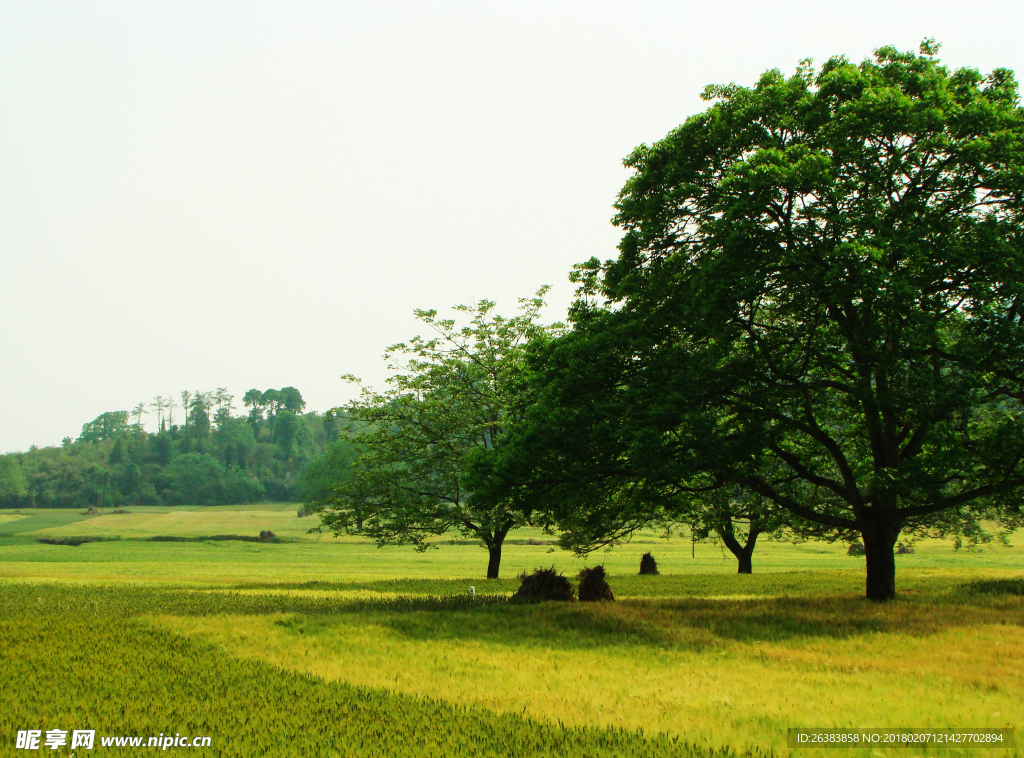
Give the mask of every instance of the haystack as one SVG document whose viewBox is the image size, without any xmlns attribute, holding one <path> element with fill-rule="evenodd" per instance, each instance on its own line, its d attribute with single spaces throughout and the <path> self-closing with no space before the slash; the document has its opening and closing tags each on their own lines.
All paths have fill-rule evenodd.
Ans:
<svg viewBox="0 0 1024 758">
<path fill-rule="evenodd" d="M 599 601 L 614 601 L 614 596 L 606 580 L 605 570 L 602 564 L 591 568 L 585 568 L 580 571 L 579 578 L 580 582 L 578 592 L 580 602 Z"/>
<path fill-rule="evenodd" d="M 521 586 L 511 598 L 512 602 L 529 603 L 540 602 L 549 600 L 556 601 L 575 601 L 575 596 L 571 582 L 552 567 L 538 569 L 528 575 L 524 573 L 520 576 Z"/>
</svg>

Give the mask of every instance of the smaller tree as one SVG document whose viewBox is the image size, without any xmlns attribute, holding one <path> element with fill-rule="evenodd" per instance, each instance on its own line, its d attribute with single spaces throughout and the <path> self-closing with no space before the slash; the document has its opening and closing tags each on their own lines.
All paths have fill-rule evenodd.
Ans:
<svg viewBox="0 0 1024 758">
<path fill-rule="evenodd" d="M 188 438 L 195 448 L 202 448 L 209 436 L 211 428 L 210 411 L 213 393 L 196 391 L 191 397 L 190 411 L 187 417 Z"/>
<path fill-rule="evenodd" d="M 759 537 L 763 535 L 781 537 L 787 529 L 794 517 L 764 497 L 735 486 L 724 486 L 696 497 L 693 506 L 688 511 L 688 522 L 695 539 L 702 540 L 714 533 L 737 559 L 738 573 L 749 574 L 753 572 L 752 556 Z"/>
<path fill-rule="evenodd" d="M 189 411 L 192 407 L 192 403 L 193 393 L 187 390 L 182 390 L 181 395 L 182 403 L 181 407 L 185 416 L 185 426 L 188 427 L 189 423 Z"/>
<path fill-rule="evenodd" d="M 94 420 L 83 425 L 82 432 L 78 441 L 95 443 L 124 436 L 128 431 L 128 411 L 115 411 L 103 413 Z"/>
<path fill-rule="evenodd" d="M 279 392 L 280 396 L 280 400 L 285 409 L 295 414 L 301 414 L 307 404 L 302 397 L 300 391 L 292 386 L 282 388 Z"/>
<path fill-rule="evenodd" d="M 416 310 L 416 316 L 435 331 L 437 337 L 390 346 L 385 357 L 397 373 L 388 381 L 390 389 L 380 392 L 364 387 L 360 398 L 344 409 L 364 426 L 356 438 L 363 452 L 354 463 L 352 476 L 318 507 L 323 526 L 337 533 L 350 532 L 359 525 L 380 544 L 412 544 L 422 551 L 432 546 L 428 538 L 453 530 L 482 541 L 489 551 L 487 578 L 498 578 L 503 541 L 510 530 L 530 522 L 531 512 L 508 499 L 477 499 L 467 477 L 472 460 L 492 454 L 500 437 L 522 417 L 528 404 L 525 355 L 527 343 L 561 333 L 561 325 L 541 326 L 538 321 L 546 286 L 533 298 L 520 300 L 521 314 L 508 319 L 494 314 L 494 303 L 486 300 L 471 306 L 455 306 L 457 312 L 470 315 L 470 323 L 458 329 L 454 320 L 438 319 L 435 311 Z"/>
<path fill-rule="evenodd" d="M 262 392 L 256 389 L 250 389 L 243 397 L 243 405 L 250 408 L 249 414 L 249 418 L 252 423 L 262 419 L 265 405 Z"/>
<path fill-rule="evenodd" d="M 160 395 L 158 395 L 153 398 L 153 402 L 149 406 L 157 411 L 157 425 L 158 431 L 162 431 L 164 428 L 164 413 L 168 406 L 168 402 Z"/>
<path fill-rule="evenodd" d="M 134 420 L 134 425 L 137 431 L 142 429 L 142 416 L 149 414 L 145 409 L 145 402 L 141 402 L 135 406 L 130 413 L 130 417 Z"/>
</svg>

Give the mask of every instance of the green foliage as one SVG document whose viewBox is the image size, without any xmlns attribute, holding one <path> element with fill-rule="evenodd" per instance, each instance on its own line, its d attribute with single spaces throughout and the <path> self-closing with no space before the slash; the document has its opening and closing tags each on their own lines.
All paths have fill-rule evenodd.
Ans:
<svg viewBox="0 0 1024 758">
<path fill-rule="evenodd" d="M 227 469 L 212 455 L 205 453 L 185 453 L 174 458 L 164 470 L 158 484 L 162 502 L 169 504 L 194 504 L 209 505 L 254 502 L 262 496 L 263 492 L 259 482 L 241 470 L 235 468 Z"/>
<path fill-rule="evenodd" d="M 176 406 L 162 395 L 154 398 L 159 424 L 156 434 L 147 433 L 141 425 L 144 403 L 134 407 L 132 425 L 127 412 L 108 412 L 85 425 L 78 441 L 65 440 L 60 448 L 33 449 L 23 454 L 0 457 L 0 507 L 99 507 L 129 504 L 220 504 L 249 503 L 266 498 L 289 502 L 298 499 L 307 464 L 347 428 L 347 419 L 301 412 L 306 405 L 297 389 L 288 387 L 263 393 L 254 390 L 246 394 L 246 404 L 256 402 L 270 412 L 268 416 L 232 417 L 232 397 L 226 390 L 182 392 L 187 426 L 167 425 Z"/>
<path fill-rule="evenodd" d="M 488 578 L 498 577 L 502 544 L 509 530 L 530 522 L 531 509 L 518 507 L 510 498 L 478 501 L 466 478 L 472 461 L 489 457 L 507 430 L 523 416 L 529 403 L 526 393 L 526 349 L 529 342 L 543 342 L 560 331 L 560 325 L 545 327 L 537 323 L 546 287 L 533 298 L 520 300 L 521 315 L 508 318 L 493 314 L 494 302 L 484 300 L 473 306 L 456 306 L 455 311 L 470 315 L 469 325 L 459 328 L 453 320 L 438 319 L 435 311 L 416 311 L 416 316 L 439 335 L 428 340 L 417 336 L 408 343 L 390 346 L 386 356 L 397 373 L 387 381 L 391 388 L 379 393 L 364 387 L 361 398 L 344 409 L 364 426 L 356 438 L 361 449 L 352 476 L 334 486 L 334 494 L 320 505 L 322 525 L 340 534 L 360 528 L 380 543 L 412 544 L 421 550 L 434 545 L 426 539 L 452 530 L 480 539 L 489 549 Z"/>
<path fill-rule="evenodd" d="M 834 540 L 861 534 L 867 554 L 867 595 L 880 601 L 896 596 L 893 547 L 901 535 L 956 534 L 982 540 L 984 518 L 1018 523 L 1024 482 L 1024 328 L 1024 122 L 1012 73 L 1000 69 L 985 77 L 973 69 L 947 70 L 928 43 L 919 55 L 883 48 L 859 65 L 834 57 L 816 73 L 805 64 L 791 77 L 767 71 L 753 87 L 713 86 L 704 92 L 711 105 L 654 145 L 638 147 L 625 162 L 633 173 L 619 196 L 615 223 L 624 231 L 617 260 L 582 264 L 575 273 L 582 292 L 572 314 L 577 329 L 543 358 L 546 392 L 529 434 L 523 433 L 521 461 L 505 478 L 530 465 L 539 491 L 556 486 L 551 506 L 597 532 L 644 520 L 683 493 L 729 486 L 753 492 Z"/>
<path fill-rule="evenodd" d="M 77 441 L 92 443 L 101 442 L 124 436 L 128 433 L 128 411 L 115 411 L 103 413 L 91 422 L 84 425 Z"/>
<path fill-rule="evenodd" d="M 126 445 L 123 437 L 117 439 L 108 459 L 109 463 L 113 465 L 123 464 L 127 458 Z"/>
<path fill-rule="evenodd" d="M 277 415 L 276 422 L 274 426 L 274 441 L 287 457 L 294 455 L 297 445 L 300 423 L 294 413 L 288 410 L 281 410 Z"/>
<path fill-rule="evenodd" d="M 343 484 L 351 478 L 354 463 L 358 456 L 358 447 L 350 438 L 340 438 L 326 445 L 322 453 L 310 461 L 305 473 L 302 488 L 302 502 L 307 505 L 309 510 L 320 508 L 329 503 L 336 493 L 335 488 Z"/>
<path fill-rule="evenodd" d="M 27 495 L 27 482 L 19 460 L 16 455 L 0 455 L 0 507 L 7 506 L 19 506 Z"/>
</svg>

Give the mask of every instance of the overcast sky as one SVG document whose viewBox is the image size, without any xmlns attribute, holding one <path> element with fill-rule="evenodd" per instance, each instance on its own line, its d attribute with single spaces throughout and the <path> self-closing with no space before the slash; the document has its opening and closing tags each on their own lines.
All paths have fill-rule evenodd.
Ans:
<svg viewBox="0 0 1024 758">
<path fill-rule="evenodd" d="M 618 234 L 609 221 L 616 195 L 627 176 L 620 162 L 636 145 L 658 139 L 703 106 L 698 95 L 707 83 L 753 83 L 764 69 L 794 70 L 800 58 L 844 54 L 858 62 L 883 44 L 914 50 L 926 35 L 942 42 L 941 58 L 950 65 L 1022 70 L 1024 5 L 1018 2 L 674 2 L 670 3 L 312 2 L 52 2 L 3 0 L 0 14 L 0 452 L 57 444 L 99 414 L 189 390 L 228 387 L 240 399 L 247 389 L 296 386 L 314 411 L 341 404 L 355 394 L 342 373 L 382 384 L 384 347 L 422 332 L 411 311 L 489 298 L 505 313 L 543 284 L 551 284 L 549 321 L 563 317 L 573 292 L 566 275 L 576 261 L 614 257 Z"/>
</svg>

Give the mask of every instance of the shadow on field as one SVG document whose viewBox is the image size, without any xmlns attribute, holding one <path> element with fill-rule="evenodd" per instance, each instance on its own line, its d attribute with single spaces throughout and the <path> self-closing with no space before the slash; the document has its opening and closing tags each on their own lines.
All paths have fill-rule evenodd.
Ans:
<svg viewBox="0 0 1024 758">
<path fill-rule="evenodd" d="M 572 649 L 603 647 L 678 647 L 698 650 L 731 642 L 776 642 L 850 638 L 879 632 L 924 637 L 947 629 L 983 624 L 1024 623 L 1024 601 L 1012 593 L 985 594 L 962 584 L 962 579 L 924 571 L 903 574 L 899 601 L 886 604 L 871 603 L 861 597 L 863 577 L 856 572 L 793 572 L 747 576 L 725 575 L 614 576 L 609 579 L 616 596 L 627 599 L 611 603 L 550 603 L 512 607 L 503 601 L 519 583 L 514 578 L 476 583 L 478 597 L 472 602 L 463 594 L 469 580 L 396 580 L 362 583 L 320 582 L 261 585 L 273 590 L 370 590 L 402 596 L 393 600 L 348 601 L 341 605 L 326 598 L 315 607 L 297 598 L 282 603 L 281 612 L 289 610 L 321 618 L 327 624 L 369 621 L 385 626 L 410 639 L 478 641 L 521 647 Z M 354 614 L 361 620 L 344 620 Z M 336 620 L 325 618 L 340 612 Z"/>
<path fill-rule="evenodd" d="M 506 595 L 460 595 L 414 594 L 405 582 L 405 593 L 363 598 L 319 592 L 288 594 L 273 591 L 205 590 L 127 586 L 106 587 L 47 584 L 0 583 L 0 619 L 27 614 L 61 616 L 73 610 L 78 616 L 129 616 L 152 613 L 185 616 L 291 614 L 307 619 L 283 626 L 299 635 L 340 624 L 377 624 L 410 639 L 478 641 L 509 646 L 568 650 L 613 647 L 704 649 L 725 646 L 733 642 L 778 642 L 849 638 L 880 632 L 922 637 L 954 628 L 1003 624 L 1024 625 L 1024 588 L 1017 579 L 961 585 L 940 580 L 887 604 L 876 604 L 842 591 L 830 595 L 730 598 L 679 596 L 670 599 L 656 596 L 601 603 L 544 603 L 533 605 L 510 605 Z M 437 582 L 423 582 L 418 588 L 438 592 Z"/>
<path fill-rule="evenodd" d="M 633 601 L 593 604 L 543 604 L 532 606 L 491 606 L 485 610 L 442 613 L 423 612 L 380 616 L 375 619 L 410 639 L 427 640 L 448 639 L 561 649 L 634 646 L 679 647 L 698 650 L 730 642 L 768 642 L 805 641 L 817 638 L 845 639 L 875 633 L 895 633 L 912 636 L 926 636 L 954 628 L 993 624 L 1024 624 L 1024 601 L 1020 598 L 986 599 L 960 597 L 948 602 L 902 601 L 881 605 L 858 598 L 781 598 L 746 600 L 683 599 L 671 601 Z"/>
</svg>

